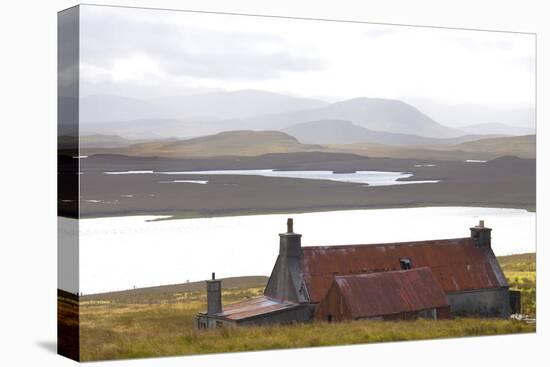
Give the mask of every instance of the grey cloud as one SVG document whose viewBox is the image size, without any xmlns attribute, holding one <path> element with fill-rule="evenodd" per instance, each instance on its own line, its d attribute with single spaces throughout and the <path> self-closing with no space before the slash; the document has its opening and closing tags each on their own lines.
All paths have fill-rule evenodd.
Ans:
<svg viewBox="0 0 550 367">
<path fill-rule="evenodd" d="M 304 71 L 318 69 L 323 66 L 321 62 L 312 57 L 284 52 L 266 52 L 260 48 L 265 45 L 271 46 L 275 49 L 282 49 L 286 41 L 273 35 L 250 32 L 223 32 L 163 23 L 151 23 L 139 22 L 133 19 L 110 12 L 106 14 L 85 13 L 81 21 L 83 25 L 82 54 L 82 61 L 99 67 L 110 68 L 115 59 L 127 57 L 133 53 L 143 53 L 159 62 L 164 71 L 175 76 L 181 76 L 249 80 L 259 80 L 275 78 L 283 71 Z M 216 15 L 205 14 L 204 16 L 215 17 Z M 121 11 L 133 11 L 127 9 Z"/>
</svg>

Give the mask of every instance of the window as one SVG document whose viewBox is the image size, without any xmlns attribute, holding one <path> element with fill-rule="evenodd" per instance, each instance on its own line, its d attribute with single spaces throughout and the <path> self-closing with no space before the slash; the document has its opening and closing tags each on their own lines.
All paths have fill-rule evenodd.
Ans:
<svg viewBox="0 0 550 367">
<path fill-rule="evenodd" d="M 332 314 L 328 314 L 327 316 L 327 320 L 329 323 L 333 321 L 333 317 Z"/>
<path fill-rule="evenodd" d="M 400 261 L 400 265 L 402 270 L 406 270 L 411 269 L 411 260 L 408 258 L 400 258 L 399 261 Z"/>
</svg>

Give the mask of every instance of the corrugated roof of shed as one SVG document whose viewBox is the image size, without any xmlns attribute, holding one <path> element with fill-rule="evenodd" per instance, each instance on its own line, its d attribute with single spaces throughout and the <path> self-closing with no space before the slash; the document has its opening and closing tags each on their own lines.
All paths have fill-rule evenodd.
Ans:
<svg viewBox="0 0 550 367">
<path fill-rule="evenodd" d="M 271 313 L 294 308 L 301 306 L 295 303 L 289 302 L 279 301 L 266 296 L 262 296 L 225 306 L 222 312 L 215 315 L 218 317 L 222 317 L 227 319 L 236 321 Z"/>
<path fill-rule="evenodd" d="M 352 318 L 364 318 L 418 311 L 449 306 L 447 298 L 443 290 L 428 267 L 416 268 L 418 269 L 356 275 L 334 276 L 334 286 L 338 288 L 351 313 Z"/>
<path fill-rule="evenodd" d="M 303 247 L 302 266 L 302 275 L 307 285 L 310 296 L 312 302 L 318 302 L 323 298 L 336 275 L 360 274 L 400 270 L 400 258 L 410 258 L 412 268 L 428 266 L 445 292 L 452 292 L 469 290 L 494 288 L 508 285 L 504 281 L 499 280 L 487 256 L 486 250 L 477 247 L 471 238 L 450 239 L 395 243 L 364 245 L 352 245 Z"/>
</svg>

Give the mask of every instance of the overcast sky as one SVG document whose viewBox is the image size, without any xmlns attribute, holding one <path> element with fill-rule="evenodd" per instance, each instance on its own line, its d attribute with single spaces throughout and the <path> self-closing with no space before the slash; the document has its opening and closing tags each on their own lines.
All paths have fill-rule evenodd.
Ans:
<svg viewBox="0 0 550 367">
<path fill-rule="evenodd" d="M 150 97 L 182 95 L 199 91 L 257 89 L 334 101 L 357 97 L 374 97 L 404 99 L 424 99 L 447 104 L 478 104 L 496 107 L 532 107 L 535 102 L 535 35 L 365 24 L 181 12 L 139 9 L 83 6 L 81 13 L 81 95 L 103 93 L 145 98 Z"/>
</svg>

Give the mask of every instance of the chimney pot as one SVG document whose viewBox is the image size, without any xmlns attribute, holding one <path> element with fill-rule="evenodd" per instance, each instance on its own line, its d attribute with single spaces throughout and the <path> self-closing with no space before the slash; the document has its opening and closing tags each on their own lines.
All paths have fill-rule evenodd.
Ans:
<svg viewBox="0 0 550 367">
<path fill-rule="evenodd" d="M 470 228 L 471 236 L 474 240 L 476 244 L 476 246 L 481 247 L 491 247 L 491 228 L 485 227 L 484 220 L 479 220 L 478 225 Z"/>
<path fill-rule="evenodd" d="M 293 218 L 288 218 L 287 221 L 287 233 L 293 233 Z"/>
<path fill-rule="evenodd" d="M 212 272 L 211 277 L 212 280 L 215 280 L 215 272 Z"/>
</svg>

